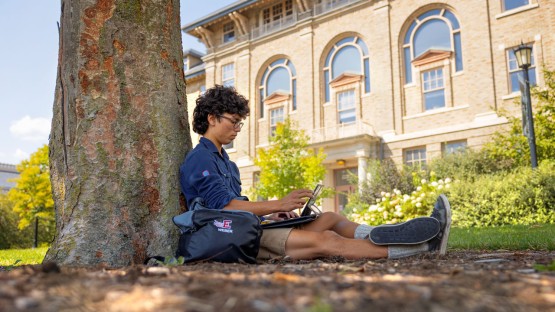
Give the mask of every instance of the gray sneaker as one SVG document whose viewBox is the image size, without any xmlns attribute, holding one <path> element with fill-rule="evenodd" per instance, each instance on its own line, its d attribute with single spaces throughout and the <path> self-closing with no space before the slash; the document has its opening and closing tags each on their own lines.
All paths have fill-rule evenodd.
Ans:
<svg viewBox="0 0 555 312">
<path fill-rule="evenodd" d="M 440 255 L 445 255 L 447 250 L 447 245 L 449 237 L 451 222 L 451 218 L 452 214 L 449 202 L 447 198 L 444 194 L 440 194 L 434 205 L 434 208 L 432 212 L 431 217 L 437 219 L 440 224 L 440 230 L 436 237 L 429 241 L 430 251 L 438 251 Z"/>
<path fill-rule="evenodd" d="M 370 231 L 369 240 L 376 245 L 389 245 L 393 244 L 402 245 L 411 245 L 424 243 L 432 239 L 438 235 L 440 231 L 440 224 L 436 218 L 428 217 L 419 217 L 402 223 L 390 225 L 381 225 L 374 228 Z"/>
</svg>

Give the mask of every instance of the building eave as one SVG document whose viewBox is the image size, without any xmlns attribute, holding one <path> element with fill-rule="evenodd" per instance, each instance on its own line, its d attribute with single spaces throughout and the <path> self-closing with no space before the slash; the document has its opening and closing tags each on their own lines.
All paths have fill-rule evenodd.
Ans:
<svg viewBox="0 0 555 312">
<path fill-rule="evenodd" d="M 183 32 L 188 33 L 200 26 L 202 26 L 226 16 L 231 13 L 239 10 L 249 6 L 259 1 L 260 0 L 241 0 L 234 2 L 223 8 L 203 17 L 183 26 L 182 29 Z"/>
</svg>

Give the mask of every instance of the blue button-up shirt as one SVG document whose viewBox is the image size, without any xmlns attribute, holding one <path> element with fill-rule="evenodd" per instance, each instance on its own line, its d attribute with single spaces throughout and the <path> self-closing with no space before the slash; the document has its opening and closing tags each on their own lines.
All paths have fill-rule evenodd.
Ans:
<svg viewBox="0 0 555 312">
<path fill-rule="evenodd" d="M 183 193 L 187 201 L 188 207 L 191 207 L 192 200 L 197 197 L 203 198 L 207 207 L 215 209 L 222 209 L 233 199 L 241 199 L 241 185 L 239 169 L 234 162 L 230 161 L 228 154 L 223 148 L 221 154 L 213 143 L 208 139 L 201 137 L 199 144 L 188 154 L 184 162 L 180 167 L 180 182 Z"/>
</svg>

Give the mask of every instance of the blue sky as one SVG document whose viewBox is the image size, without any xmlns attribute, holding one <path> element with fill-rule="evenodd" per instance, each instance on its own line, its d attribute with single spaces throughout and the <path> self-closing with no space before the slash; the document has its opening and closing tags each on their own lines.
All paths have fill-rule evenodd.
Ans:
<svg viewBox="0 0 555 312">
<path fill-rule="evenodd" d="M 48 143 L 56 80 L 58 45 L 58 23 L 60 15 L 60 0 L 0 0 L 0 163 L 17 164 L 43 145 Z M 198 19 L 237 0 L 181 0 L 181 21 L 182 25 Z M 203 52 L 205 51 L 204 45 L 191 36 L 182 33 L 184 50 L 191 48 Z"/>
</svg>

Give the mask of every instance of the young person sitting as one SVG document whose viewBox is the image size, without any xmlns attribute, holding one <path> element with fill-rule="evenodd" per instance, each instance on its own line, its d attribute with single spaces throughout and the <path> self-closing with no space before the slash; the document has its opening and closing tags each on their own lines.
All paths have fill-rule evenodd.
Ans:
<svg viewBox="0 0 555 312">
<path fill-rule="evenodd" d="M 297 217 L 295 210 L 302 208 L 308 198 L 313 196 L 312 191 L 307 189 L 294 190 L 279 200 L 253 202 L 245 200 L 241 193 L 241 182 L 238 167 L 231 161 L 222 146 L 231 143 L 241 131 L 243 121 L 249 114 L 248 100 L 236 92 L 234 88 L 217 85 L 207 91 L 197 99 L 193 115 L 193 130 L 202 136 L 199 143 L 187 156 L 180 168 L 180 183 L 188 205 L 197 197 L 203 198 L 207 207 L 214 209 L 243 210 L 274 220 L 278 220 Z M 257 258 L 261 260 L 287 256 L 296 259 L 312 259 L 320 257 L 341 256 L 347 259 L 378 258 L 399 258 L 429 252 L 445 254 L 451 221 L 450 204 L 444 195 L 440 195 L 435 204 L 431 217 L 416 218 L 400 224 L 373 226 L 352 222 L 342 215 L 332 212 L 325 212 L 313 221 L 293 228 L 264 229 L 261 239 L 260 250 Z"/>
</svg>

